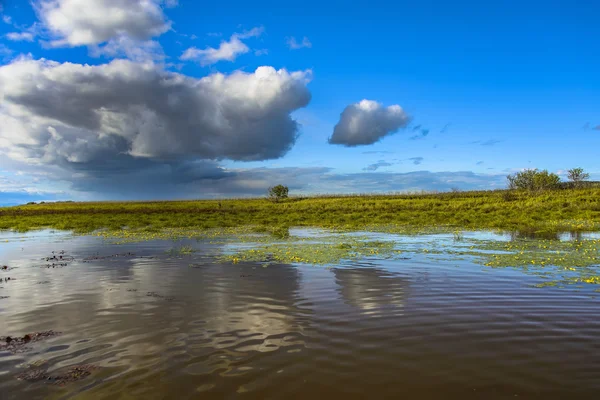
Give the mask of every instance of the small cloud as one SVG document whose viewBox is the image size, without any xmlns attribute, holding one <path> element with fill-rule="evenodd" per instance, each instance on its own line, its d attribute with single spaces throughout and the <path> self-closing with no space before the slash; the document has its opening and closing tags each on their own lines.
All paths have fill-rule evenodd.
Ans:
<svg viewBox="0 0 600 400">
<path fill-rule="evenodd" d="M 480 166 L 478 165 L 483 165 L 484 163 L 484 161 L 479 161 L 475 164 L 477 165 Z"/>
<path fill-rule="evenodd" d="M 311 48 L 312 44 L 309 39 L 305 36 L 304 36 L 301 42 L 298 42 L 295 37 L 291 37 L 286 39 L 286 42 L 289 48 L 289 49 L 294 50 L 304 48 Z"/>
<path fill-rule="evenodd" d="M 228 61 L 233 62 L 239 55 L 247 53 L 251 50 L 249 48 L 245 43 L 240 40 L 260 36 L 264 31 L 264 27 L 255 27 L 250 30 L 239 33 L 235 33 L 231 36 L 229 41 L 223 40 L 217 48 L 208 47 L 204 49 L 199 49 L 195 47 L 191 47 L 186 50 L 180 58 L 181 60 L 188 61 L 197 61 L 203 66 L 214 64 L 220 61 Z"/>
<path fill-rule="evenodd" d="M 379 160 L 377 163 L 371 164 L 364 168 L 363 167 L 363 171 L 375 171 L 380 168 L 385 167 L 386 167 L 394 165 L 390 163 L 383 160 Z"/>
<path fill-rule="evenodd" d="M 228 41 L 222 41 L 218 48 L 207 47 L 206 49 L 199 49 L 195 47 L 188 48 L 179 59 L 186 61 L 198 61 L 202 66 L 211 65 L 221 61 L 228 61 L 233 62 L 239 55 L 247 53 L 249 50 L 248 46 L 243 43 L 240 39 L 234 36 Z"/>
<path fill-rule="evenodd" d="M 0 43 L 0 61 L 4 61 L 8 60 L 13 53 L 13 51 L 2 43 Z"/>
<path fill-rule="evenodd" d="M 222 35 L 222 33 L 218 32 L 210 32 L 206 34 L 208 35 L 206 36 L 213 37 L 221 37 Z"/>
<path fill-rule="evenodd" d="M 491 139 L 483 141 L 481 140 L 470 142 L 472 144 L 477 144 L 483 146 L 493 146 L 497 144 L 502 142 L 502 140 L 492 139 Z"/>
<path fill-rule="evenodd" d="M 447 132 L 447 131 L 451 124 L 449 123 L 445 124 L 444 126 L 440 131 L 440 133 L 444 133 Z"/>
<path fill-rule="evenodd" d="M 30 32 L 11 32 L 7 34 L 6 33 L 6 38 L 12 41 L 23 41 L 32 42 L 34 39 L 34 34 Z"/>
<path fill-rule="evenodd" d="M 163 6 L 172 6 L 178 3 L 172 0 L 98 0 L 92 1 L 48 0 L 31 1 L 45 31 L 53 39 L 48 43 L 52 47 L 73 47 L 98 45 L 122 36 L 126 36 L 139 41 L 149 40 L 170 30 L 172 25 L 164 13 Z"/>
<path fill-rule="evenodd" d="M 393 154 L 393 152 L 389 151 L 364 151 L 366 152 L 362 152 L 362 154 Z"/>
<path fill-rule="evenodd" d="M 491 140 L 484 141 L 480 144 L 483 146 L 494 146 L 494 145 L 502 142 L 502 140 L 493 139 L 489 139 Z"/>
<path fill-rule="evenodd" d="M 582 128 L 584 130 L 596 130 L 600 131 L 600 125 L 593 126 L 588 122 L 584 124 Z"/>
<path fill-rule="evenodd" d="M 10 16 L 6 15 L 5 15 L 3 16 L 2 17 L 2 21 L 6 24 L 11 24 L 12 22 L 12 18 Z"/>
<path fill-rule="evenodd" d="M 421 127 L 421 125 L 417 125 L 415 126 L 414 126 L 412 130 L 413 132 L 418 131 Z"/>
<path fill-rule="evenodd" d="M 193 34 L 188 37 L 192 40 L 196 40 L 198 37 L 197 35 Z"/>
<path fill-rule="evenodd" d="M 19 26 L 15 26 L 22 31 L 18 32 L 11 32 L 6 34 L 6 39 L 13 41 L 22 41 L 33 42 L 36 37 L 40 31 L 40 25 L 37 23 L 33 23 L 30 27 L 26 28 Z"/>
<path fill-rule="evenodd" d="M 179 5 L 178 1 L 180 0 L 165 0 L 165 7 L 169 8 L 173 8 L 178 6 Z"/>
<path fill-rule="evenodd" d="M 418 165 L 422 164 L 422 163 L 424 159 L 423 157 L 415 157 L 407 159 L 411 161 L 414 165 Z"/>
<path fill-rule="evenodd" d="M 417 140 L 422 139 L 429 135 L 430 131 L 429 129 L 421 128 L 420 129 L 421 125 L 418 125 L 417 127 L 413 128 L 413 131 L 418 130 L 419 132 L 418 134 L 410 137 L 409 139 L 412 140 Z M 414 129 L 418 127 L 420 127 L 418 129 Z"/>
<path fill-rule="evenodd" d="M 375 101 L 365 99 L 357 103 L 351 104 L 344 109 L 340 116 L 339 122 L 335 125 L 333 134 L 329 139 L 329 143 L 343 145 L 347 147 L 352 147 L 362 145 L 369 145 L 375 143 L 384 137 L 390 135 L 407 126 L 411 119 L 398 104 L 386 107 Z"/>
<path fill-rule="evenodd" d="M 160 43 L 154 40 L 140 41 L 134 40 L 126 36 L 122 36 L 111 40 L 103 46 L 90 46 L 90 56 L 95 57 L 107 57 L 109 58 L 124 57 L 134 61 L 142 62 L 151 61 L 160 61 L 165 60 L 166 56 Z"/>
<path fill-rule="evenodd" d="M 265 28 L 261 26 L 259 27 L 255 27 L 249 30 L 243 32 L 234 34 L 236 36 L 241 39 L 245 39 L 253 37 L 258 37 L 262 35 L 264 33 L 265 29 Z"/>
<path fill-rule="evenodd" d="M 258 49 L 253 53 L 257 56 L 268 55 L 268 49 Z"/>
</svg>

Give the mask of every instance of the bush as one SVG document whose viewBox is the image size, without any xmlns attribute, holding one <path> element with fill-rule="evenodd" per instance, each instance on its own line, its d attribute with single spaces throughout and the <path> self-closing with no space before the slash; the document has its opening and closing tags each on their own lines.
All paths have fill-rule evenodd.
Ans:
<svg viewBox="0 0 600 400">
<path fill-rule="evenodd" d="M 508 184 L 509 189 L 516 189 L 532 191 L 552 190 L 560 187 L 560 177 L 554 173 L 550 173 L 546 170 L 539 171 L 538 169 L 526 169 L 526 170 L 507 176 Z"/>
<path fill-rule="evenodd" d="M 589 173 L 583 172 L 585 171 L 581 168 L 575 168 L 568 170 L 568 179 L 572 182 L 575 187 L 581 187 L 583 182 L 587 180 L 590 176 Z"/>
<path fill-rule="evenodd" d="M 279 185 L 269 188 L 268 194 L 268 198 L 272 201 L 277 202 L 288 197 L 289 188 L 286 186 L 282 185 Z"/>
</svg>

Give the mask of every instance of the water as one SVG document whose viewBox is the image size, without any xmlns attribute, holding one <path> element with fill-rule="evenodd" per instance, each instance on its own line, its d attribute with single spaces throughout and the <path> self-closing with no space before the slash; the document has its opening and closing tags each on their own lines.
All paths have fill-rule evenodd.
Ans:
<svg viewBox="0 0 600 400">
<path fill-rule="evenodd" d="M 21 353 L 0 350 L 0 399 L 84 398 L 140 398 L 147 399 L 226 398 L 273 399 L 342 397 L 349 398 L 480 399 L 537 398 L 545 399 L 596 398 L 600 384 L 600 300 L 591 289 L 533 288 L 540 278 L 510 269 L 490 269 L 462 260 L 432 260 L 414 254 L 405 260 L 361 260 L 333 267 L 216 263 L 214 258 L 222 246 L 189 241 L 199 252 L 179 257 L 165 255 L 174 243 L 167 241 L 111 246 L 94 237 L 71 237 L 67 234 L 41 232 L 27 235 L 3 234 L 0 246 L 0 262 L 16 269 L 0 272 L 0 277 L 13 279 L 0 284 L 0 335 L 22 336 L 28 333 L 52 330 L 63 334 L 27 344 L 28 349 Z M 95 365 L 91 376 L 60 386 L 51 381 L 29 382 L 14 378 L 32 364 L 50 376 L 75 365 Z M 63 251 L 67 266 L 47 269 L 45 258 L 53 256 Z"/>
</svg>

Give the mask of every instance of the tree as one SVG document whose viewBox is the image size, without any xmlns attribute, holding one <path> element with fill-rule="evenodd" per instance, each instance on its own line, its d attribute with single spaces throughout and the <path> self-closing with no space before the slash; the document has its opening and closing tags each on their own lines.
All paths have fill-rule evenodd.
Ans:
<svg viewBox="0 0 600 400">
<path fill-rule="evenodd" d="M 539 171 L 538 169 L 527 169 L 507 176 L 508 184 L 509 189 L 516 189 L 532 191 L 536 191 L 556 189 L 560 186 L 560 177 L 556 174 L 550 173 L 546 170 Z"/>
<path fill-rule="evenodd" d="M 277 202 L 288 197 L 289 188 L 286 186 L 280 184 L 276 186 L 269 188 L 268 194 L 268 198 L 272 201 Z"/>
<path fill-rule="evenodd" d="M 581 186 L 583 181 L 587 180 L 590 176 L 589 173 L 583 172 L 585 171 L 581 168 L 575 168 L 568 170 L 568 179 L 573 183 L 575 187 L 579 187 Z"/>
</svg>

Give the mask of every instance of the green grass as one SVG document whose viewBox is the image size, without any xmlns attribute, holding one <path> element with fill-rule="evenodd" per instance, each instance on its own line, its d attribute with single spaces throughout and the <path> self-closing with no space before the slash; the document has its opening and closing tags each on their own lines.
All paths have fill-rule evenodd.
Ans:
<svg viewBox="0 0 600 400">
<path fill-rule="evenodd" d="M 600 188 L 581 189 L 567 189 L 538 193 L 503 191 L 484 191 L 432 194 L 334 196 L 292 198 L 276 203 L 263 199 L 247 199 L 147 202 L 74 202 L 52 203 L 0 208 L 0 229 L 13 229 L 21 231 L 43 228 L 52 228 L 87 233 L 100 229 L 119 230 L 124 228 L 143 229 L 156 232 L 166 228 L 202 230 L 248 226 L 262 227 L 276 235 L 285 237 L 288 226 L 306 226 L 346 230 L 379 230 L 393 232 L 436 229 L 489 229 L 533 232 L 600 231 Z"/>
</svg>

